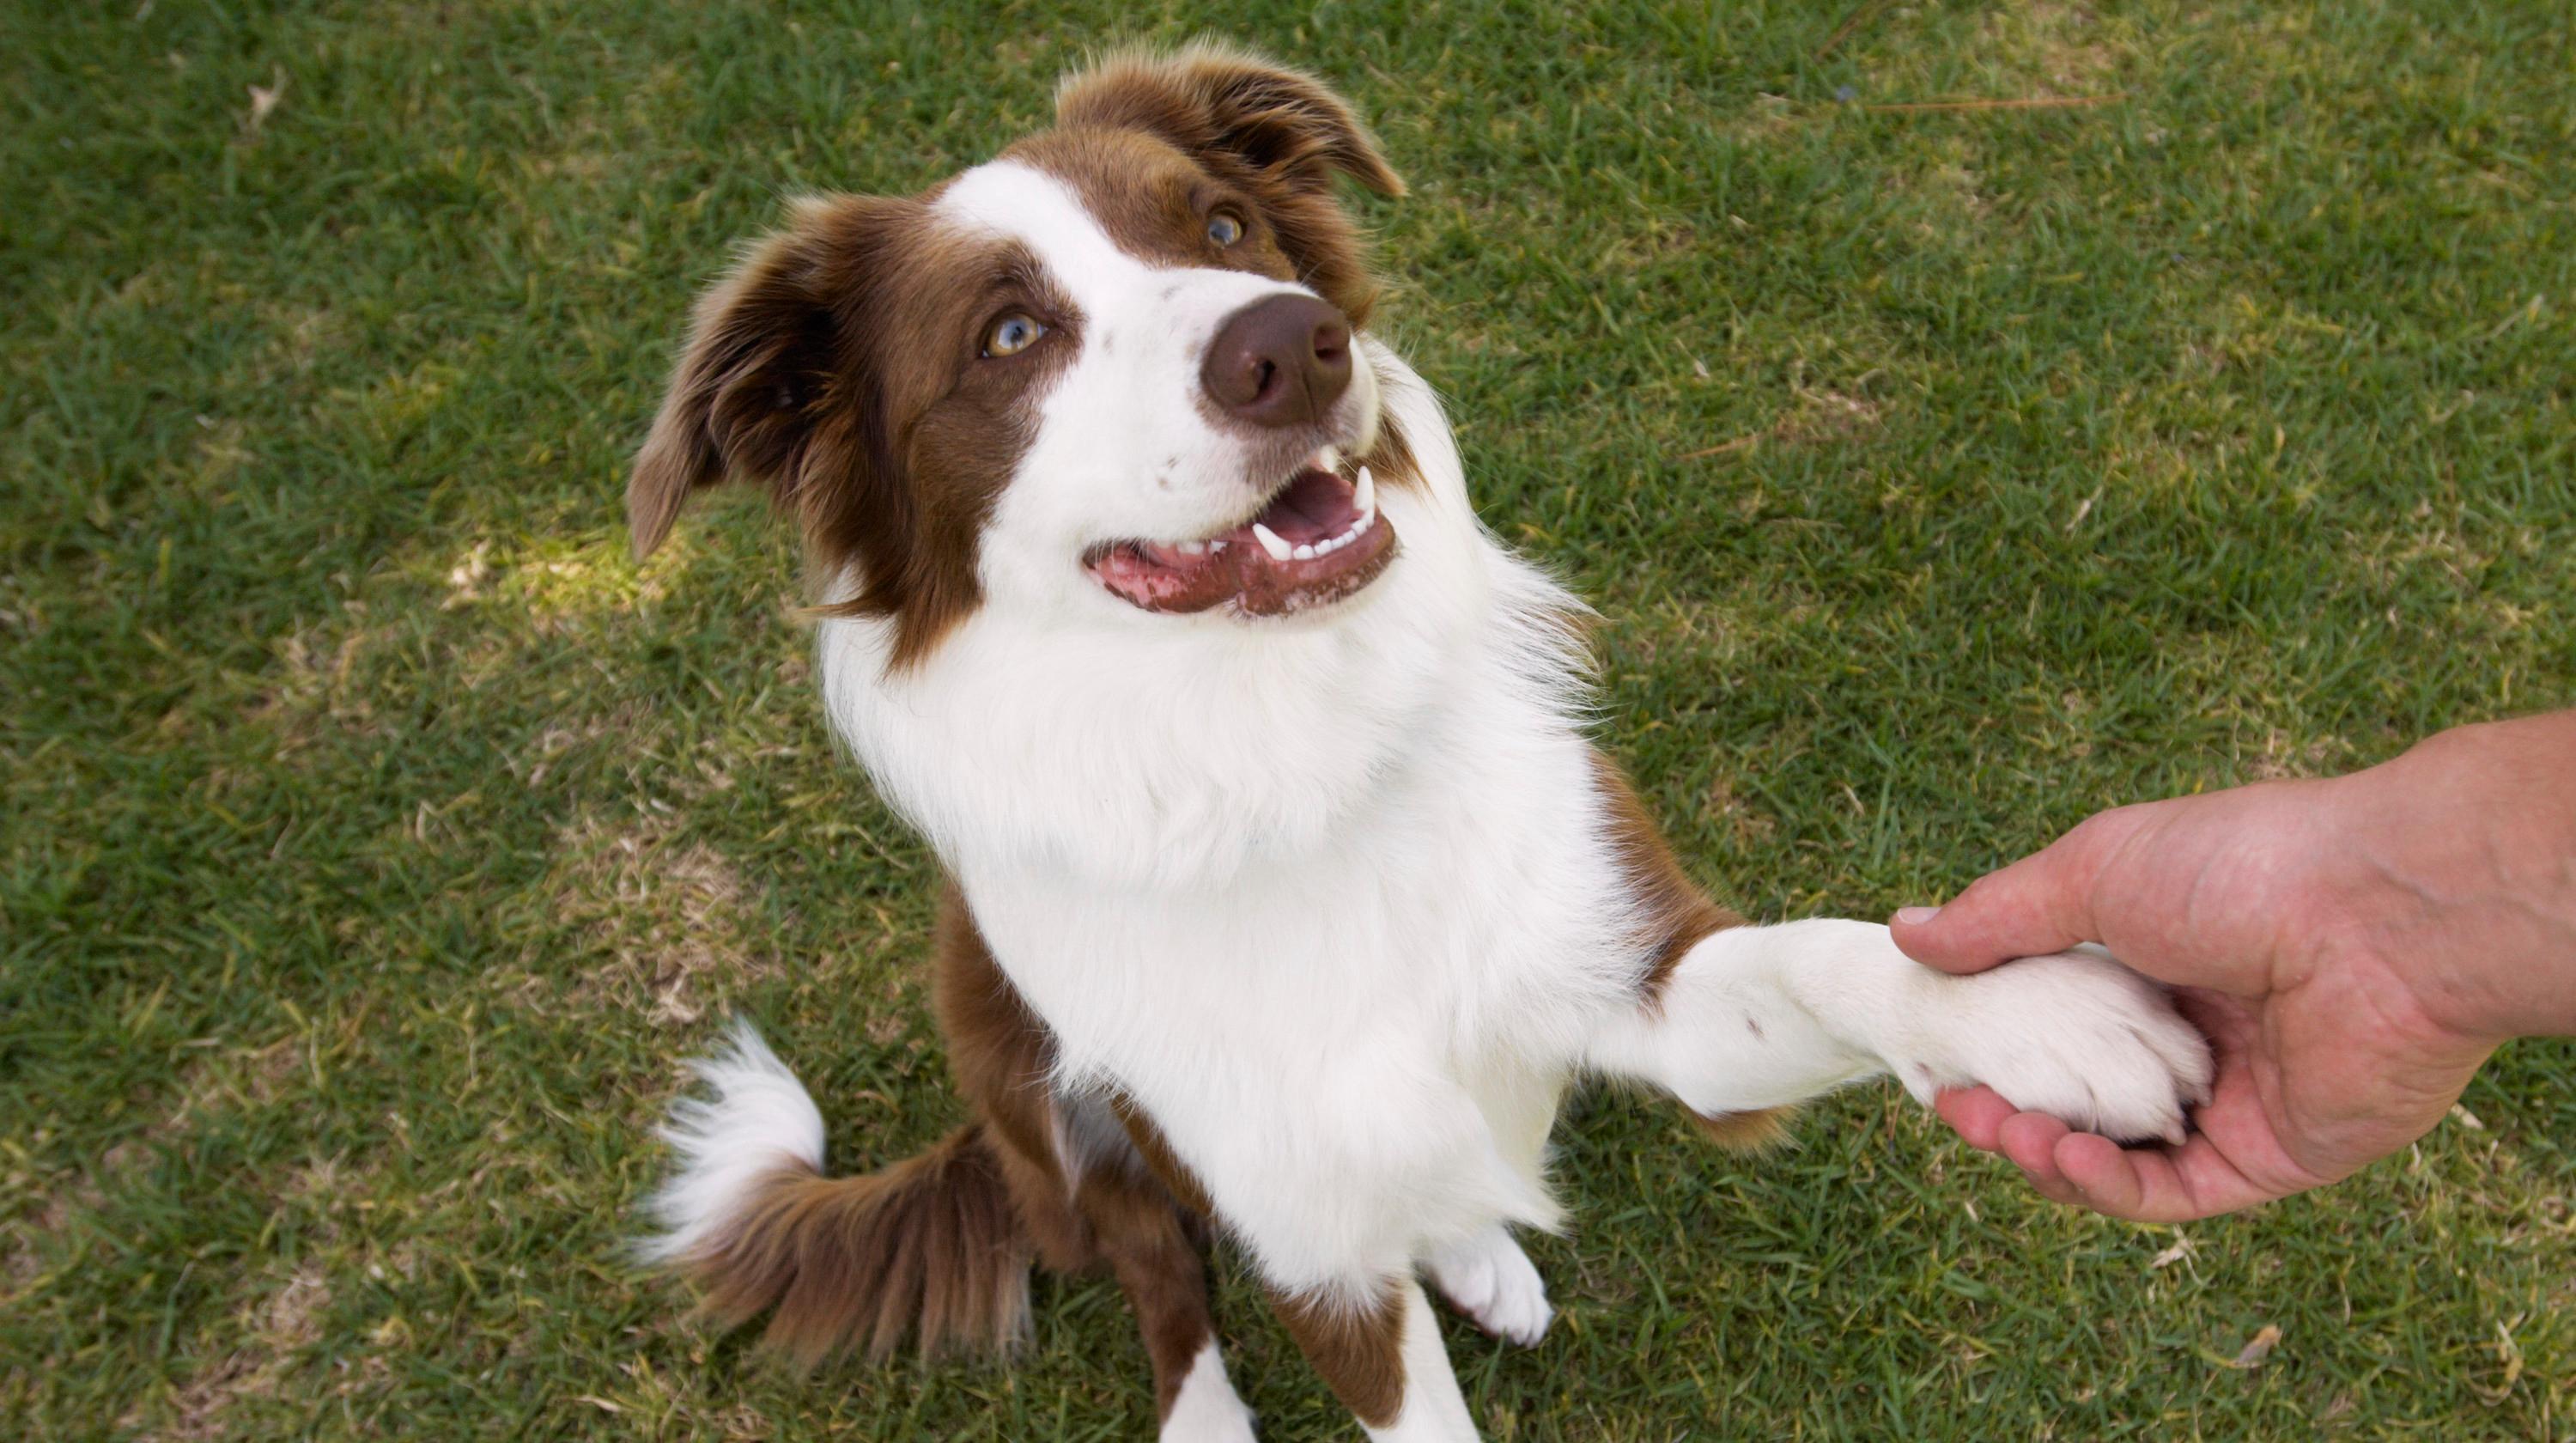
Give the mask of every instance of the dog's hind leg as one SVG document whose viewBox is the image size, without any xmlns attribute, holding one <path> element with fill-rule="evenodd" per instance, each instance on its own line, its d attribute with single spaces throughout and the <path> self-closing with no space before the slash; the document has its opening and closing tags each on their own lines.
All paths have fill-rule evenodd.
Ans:
<svg viewBox="0 0 2576 1443">
<path fill-rule="evenodd" d="M 1331 1391 L 1357 1417 L 1374 1443 L 1476 1443 L 1477 1436 L 1422 1286 L 1402 1258 L 1388 1255 L 1377 1268 L 1352 1260 L 1352 1271 L 1320 1287 L 1269 1287 L 1273 1310 Z M 1149 1118 L 1122 1099 L 1110 1104 L 1163 1192 L 1186 1207 L 1194 1221 L 1213 1217 L 1205 1192 Z M 1209 1393 L 1230 1405 L 1233 1398 L 1212 1345 L 1198 1355 L 1178 1406 L 1167 1409 L 1165 1443 L 1184 1437 L 1250 1437 L 1229 1433 L 1181 1434 L 1172 1424 L 1189 1412 L 1190 1389 L 1199 1385 L 1201 1365 L 1209 1370 Z M 1493 1234 L 1513 1255 L 1534 1290 L 1536 1274 L 1499 1226 Z M 1138 1299 L 1150 1346 L 1155 1344 L 1154 1314 Z M 1246 1237 L 1256 1256 L 1264 1251 L 1257 1236 Z M 1160 1275 L 1175 1276 L 1178 1268 L 1167 1262 Z M 1157 1345 L 1158 1375 L 1166 1352 Z M 1241 1231 L 1241 1218 L 1228 1220 Z"/>
<path fill-rule="evenodd" d="M 982 1113 L 1016 1206 L 1044 1266 L 1069 1274 L 1106 1266 L 1115 1276 L 1135 1313 L 1152 1363 L 1161 1443 L 1250 1443 L 1254 1436 L 1250 1412 L 1238 1400 L 1219 1357 L 1209 1305 L 1203 1227 L 1156 1174 L 1114 1106 L 1097 1097 L 1058 1095 L 1051 1087 L 1050 1037 L 991 957 L 962 901 L 952 890 L 941 913 L 937 1007 L 961 1089 Z"/>
<path fill-rule="evenodd" d="M 1409 1276 L 1331 1290 L 1323 1294 L 1272 1294 L 1273 1307 L 1319 1375 L 1362 1424 L 1372 1443 L 1476 1443 L 1478 1434 L 1445 1351 L 1436 1320 L 1421 1285 Z"/>
<path fill-rule="evenodd" d="M 1187 1213 L 1122 1136 L 1117 1142 L 1125 1155 L 1088 1170 L 1077 1185 L 1076 1202 L 1136 1315 L 1154 1370 L 1161 1443 L 1248 1443 L 1255 1437 L 1251 1414 L 1235 1394 L 1217 1346 L 1209 1304 L 1202 1222 Z M 1070 1116 L 1086 1108 L 1107 1109 L 1107 1104 L 1086 1098 L 1065 1103 Z"/>
</svg>

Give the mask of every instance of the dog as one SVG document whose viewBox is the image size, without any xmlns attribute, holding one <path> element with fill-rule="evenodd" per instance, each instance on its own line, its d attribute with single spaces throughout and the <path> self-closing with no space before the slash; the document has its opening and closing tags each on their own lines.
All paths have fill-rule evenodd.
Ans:
<svg viewBox="0 0 2576 1443">
<path fill-rule="evenodd" d="M 1061 83 L 1052 126 L 916 196 L 805 198 L 702 299 L 626 493 L 637 558 L 665 540 L 691 491 L 731 478 L 760 482 L 799 524 L 816 592 L 820 686 L 832 725 L 887 799 L 934 847 L 948 880 L 934 944 L 936 1013 L 973 1119 L 923 1154 L 859 1177 L 827 1174 L 819 1110 L 749 1027 L 696 1069 L 708 1092 L 676 1105 L 649 1256 L 688 1275 L 728 1323 L 770 1314 L 766 1338 L 809 1363 L 847 1349 L 1007 1347 L 1026 1327 L 1030 1267 L 1110 1270 L 1133 1305 L 1152 1360 L 1161 1439 L 1251 1439 L 1210 1321 L 1204 1246 L 1220 1234 L 1244 1252 L 1279 1320 L 1372 1440 L 1475 1439 L 1424 1283 L 1492 1334 L 1533 1344 L 1552 1310 L 1513 1230 L 1559 1227 L 1544 1162 L 1560 1099 L 1582 1078 L 1621 1079 L 1669 1094 L 1728 1145 L 1769 1140 L 1793 1105 L 1858 1079 L 1892 1073 L 1918 1100 L 1969 1083 L 2110 1136 L 2177 1138 L 2212 1077 L 2204 1043 L 2157 988 L 2104 956 L 2070 952 L 1958 978 L 1915 966 L 1876 924 L 1829 919 L 1751 926 L 1696 888 L 1586 730 L 1585 606 L 1478 524 L 1460 455 L 1431 386 L 1368 328 L 1377 291 L 1340 184 L 1398 197 L 1404 186 L 1348 104 L 1319 80 L 1248 53 L 1209 45 L 1109 56 Z"/>
</svg>

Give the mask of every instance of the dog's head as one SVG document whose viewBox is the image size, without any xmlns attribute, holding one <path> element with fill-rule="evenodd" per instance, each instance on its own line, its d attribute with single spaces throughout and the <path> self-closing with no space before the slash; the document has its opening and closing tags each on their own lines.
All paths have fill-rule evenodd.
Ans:
<svg viewBox="0 0 2576 1443">
<path fill-rule="evenodd" d="M 1064 82 L 1055 126 L 915 198 L 809 198 L 706 296 L 628 489 L 629 526 L 639 558 L 666 538 L 689 491 L 730 478 L 760 479 L 799 521 L 843 613 L 890 621 L 894 665 L 916 661 L 978 606 L 1006 603 L 1118 625 L 1275 624 L 1279 616 L 1321 612 L 1369 587 L 1395 560 L 1394 528 L 1377 511 L 1368 460 L 1381 426 L 1376 380 L 1357 334 L 1374 297 L 1358 234 L 1333 193 L 1342 178 L 1392 196 L 1402 186 L 1345 103 L 1315 79 L 1233 51 L 1197 46 L 1169 56 L 1117 57 Z"/>
</svg>

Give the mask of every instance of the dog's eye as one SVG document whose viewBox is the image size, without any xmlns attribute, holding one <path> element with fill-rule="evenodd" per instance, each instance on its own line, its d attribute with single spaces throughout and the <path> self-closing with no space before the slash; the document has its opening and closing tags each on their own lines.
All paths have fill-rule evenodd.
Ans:
<svg viewBox="0 0 2576 1443">
<path fill-rule="evenodd" d="M 1025 350 L 1048 332 L 1047 327 L 1026 313 L 1012 313 L 996 321 L 986 333 L 982 355 L 995 358 L 1011 356 Z"/>
<path fill-rule="evenodd" d="M 1219 211 L 1211 215 L 1204 231 L 1211 242 L 1221 248 L 1229 247 L 1241 239 L 1244 232 L 1243 223 L 1229 212 Z"/>
</svg>

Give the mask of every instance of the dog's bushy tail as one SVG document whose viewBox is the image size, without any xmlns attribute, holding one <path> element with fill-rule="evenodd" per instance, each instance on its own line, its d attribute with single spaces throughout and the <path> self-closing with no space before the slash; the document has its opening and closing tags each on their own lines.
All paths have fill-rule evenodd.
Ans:
<svg viewBox="0 0 2576 1443">
<path fill-rule="evenodd" d="M 684 1272 L 702 1289 L 705 1309 L 730 1326 L 770 1313 L 764 1340 L 807 1367 L 851 1348 L 883 1360 L 912 1332 L 925 1353 L 1008 1348 L 1025 1334 L 1032 1246 L 1012 1202 L 1002 1169 L 977 1123 L 957 1129 L 927 1151 L 872 1174 L 838 1178 L 824 1176 L 822 1117 L 804 1088 L 747 1023 L 737 1023 L 727 1049 L 691 1065 L 714 1095 L 678 1102 L 661 1134 L 678 1154 L 679 1170 L 647 1205 L 663 1230 L 640 1245 L 644 1258 Z"/>
</svg>

